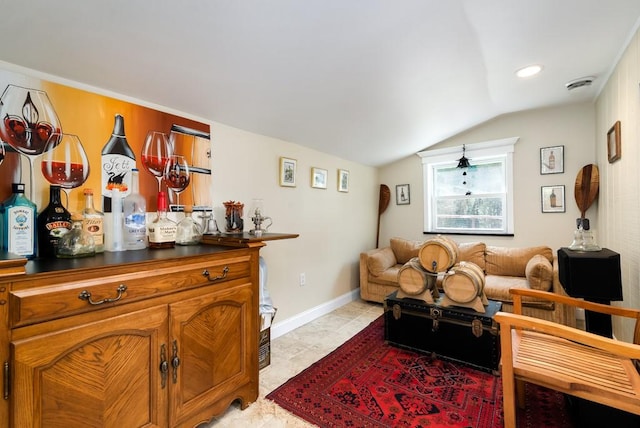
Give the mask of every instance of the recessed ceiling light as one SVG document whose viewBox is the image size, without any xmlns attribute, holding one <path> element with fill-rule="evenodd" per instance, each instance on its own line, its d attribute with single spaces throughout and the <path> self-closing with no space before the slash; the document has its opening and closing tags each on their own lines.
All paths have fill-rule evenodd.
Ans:
<svg viewBox="0 0 640 428">
<path fill-rule="evenodd" d="M 532 76 L 537 74 L 542 70 L 542 66 L 538 65 L 531 65 L 526 67 L 525 67 L 516 71 L 516 75 L 521 78 L 531 77 Z"/>
</svg>

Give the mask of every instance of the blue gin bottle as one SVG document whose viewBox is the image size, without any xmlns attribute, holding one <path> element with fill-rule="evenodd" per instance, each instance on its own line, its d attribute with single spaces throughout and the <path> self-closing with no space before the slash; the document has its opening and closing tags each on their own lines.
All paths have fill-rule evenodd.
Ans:
<svg viewBox="0 0 640 428">
<path fill-rule="evenodd" d="M 37 224 L 36 219 L 37 214 L 36 205 L 24 196 L 25 186 L 23 183 L 12 183 L 12 195 L 0 204 L 0 215 L 2 226 L 2 250 L 31 259 L 36 257 L 37 253 Z"/>
</svg>

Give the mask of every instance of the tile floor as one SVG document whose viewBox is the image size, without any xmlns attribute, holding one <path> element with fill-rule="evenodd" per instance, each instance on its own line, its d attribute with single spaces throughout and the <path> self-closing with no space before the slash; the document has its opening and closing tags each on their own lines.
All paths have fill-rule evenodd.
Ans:
<svg viewBox="0 0 640 428">
<path fill-rule="evenodd" d="M 382 305 L 358 300 L 343 306 L 328 314 L 271 341 L 271 364 L 260 371 L 260 388 L 258 400 L 246 409 L 241 411 L 238 403 L 233 403 L 226 412 L 199 428 L 215 427 L 220 428 L 244 426 L 254 428 L 285 428 L 310 427 L 315 426 L 299 419 L 270 401 L 263 399 L 267 394 L 303 370 L 335 349 L 384 313 Z"/>
</svg>

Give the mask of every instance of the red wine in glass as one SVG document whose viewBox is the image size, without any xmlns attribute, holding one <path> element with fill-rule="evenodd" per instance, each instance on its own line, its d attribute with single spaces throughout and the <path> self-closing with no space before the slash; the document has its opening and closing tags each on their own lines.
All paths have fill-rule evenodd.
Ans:
<svg viewBox="0 0 640 428">
<path fill-rule="evenodd" d="M 142 162 L 145 169 L 155 176 L 158 182 L 158 191 L 161 191 L 161 184 L 165 167 L 172 150 L 169 140 L 166 134 L 156 131 L 149 131 L 145 139 L 141 154 Z"/>
<path fill-rule="evenodd" d="M 177 203 L 179 206 L 179 193 L 185 190 L 188 186 L 190 182 L 190 173 L 188 164 L 184 156 L 178 155 L 171 155 L 169 158 L 165 166 L 163 177 L 168 189 L 172 190 L 177 196 Z"/>
<path fill-rule="evenodd" d="M 162 175 L 165 167 L 169 159 L 168 157 L 163 157 L 142 155 L 142 162 L 146 169 L 150 172 L 157 177 Z"/>
<path fill-rule="evenodd" d="M 67 163 L 58 161 L 44 160 L 41 163 L 41 169 L 44 176 L 51 184 L 58 185 L 64 188 L 70 189 L 78 187 L 83 184 L 88 174 L 85 174 L 84 165 L 80 163 Z"/>
</svg>

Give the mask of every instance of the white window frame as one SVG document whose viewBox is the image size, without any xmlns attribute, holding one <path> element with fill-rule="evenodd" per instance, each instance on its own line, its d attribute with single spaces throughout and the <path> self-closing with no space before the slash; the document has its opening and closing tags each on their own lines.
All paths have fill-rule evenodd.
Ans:
<svg viewBox="0 0 640 428">
<path fill-rule="evenodd" d="M 465 156 L 470 159 L 472 166 L 474 158 L 477 162 L 483 159 L 505 157 L 505 181 L 506 199 L 505 228 L 500 232 L 493 231 L 489 232 L 480 230 L 461 233 L 466 234 L 491 235 L 514 235 L 514 221 L 513 214 L 514 210 L 513 197 L 513 155 L 515 144 L 519 141 L 519 137 L 512 137 L 503 139 L 488 141 L 479 143 L 465 144 Z M 433 178 L 434 166 L 456 165 L 458 158 L 462 156 L 462 145 L 431 150 L 426 150 L 416 154 L 422 158 L 424 190 L 424 233 L 461 234 L 459 230 L 436 228 L 433 217 L 433 190 L 434 182 Z"/>
</svg>

